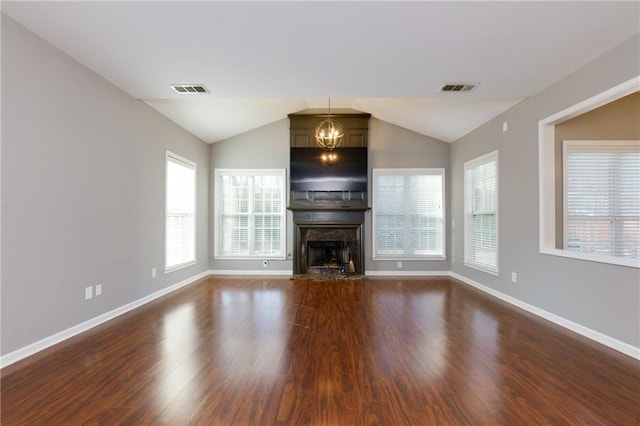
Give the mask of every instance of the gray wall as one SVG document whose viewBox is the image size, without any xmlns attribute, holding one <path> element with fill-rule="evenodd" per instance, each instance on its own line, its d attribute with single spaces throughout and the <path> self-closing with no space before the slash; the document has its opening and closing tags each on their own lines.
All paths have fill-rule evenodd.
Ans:
<svg viewBox="0 0 640 426">
<path fill-rule="evenodd" d="M 449 168 L 449 144 L 373 118 L 370 120 L 369 141 L 369 168 L 399 168 L 404 167 L 427 168 L 446 168 L 446 200 L 448 204 L 450 183 Z M 288 118 L 214 144 L 211 150 L 211 168 L 212 176 L 215 168 L 289 168 L 289 120 Z M 210 269 L 214 271 L 238 271 L 271 272 L 276 271 L 291 272 L 293 268 L 291 256 L 286 260 L 271 260 L 268 268 L 263 268 L 261 260 L 213 260 L 213 244 L 216 233 L 214 213 L 214 189 L 212 180 L 210 190 L 210 205 L 212 221 L 210 228 Z M 365 229 L 365 270 L 370 271 L 398 271 L 395 261 L 372 261 L 371 256 L 371 217 L 370 212 L 366 214 Z M 402 272 L 417 271 L 450 271 L 450 261 L 403 261 Z M 287 253 L 293 253 L 292 241 L 293 229 L 292 216 L 288 212 L 287 223 Z M 447 249 L 449 246 L 449 233 L 447 233 Z"/>
<path fill-rule="evenodd" d="M 262 267 L 262 259 L 241 260 L 229 259 L 218 260 L 214 259 L 214 239 L 216 235 L 216 225 L 214 203 L 214 170 L 220 168 L 257 169 L 261 168 L 272 169 L 287 169 L 287 177 L 289 166 L 289 119 L 287 118 L 211 145 L 210 156 L 211 173 L 210 194 L 210 269 L 215 272 L 222 271 L 229 273 L 233 271 L 258 271 L 266 273 L 291 273 L 293 266 L 291 255 L 293 237 L 291 212 L 287 211 L 287 259 L 279 260 L 271 260 L 267 268 Z"/>
<path fill-rule="evenodd" d="M 209 146 L 165 118 L 141 102 L 130 97 L 105 80 L 2 14 L 2 222 L 1 353 L 6 354 L 208 270 L 208 204 Z M 165 153 L 167 149 L 197 162 L 197 265 L 164 275 Z M 84 287 L 103 284 L 103 296 L 84 301 Z M 150 278 L 153 267 L 158 269 L 157 279 Z"/>
<path fill-rule="evenodd" d="M 372 252 L 371 211 L 367 212 L 365 223 L 365 245 L 366 270 L 373 273 L 383 271 L 388 271 L 400 273 L 409 273 L 413 271 L 450 271 L 449 249 L 450 245 L 450 190 L 451 186 L 450 165 L 450 144 L 411 131 L 371 117 L 369 136 L 369 166 L 370 170 L 374 168 L 445 168 L 445 178 L 446 246 L 447 260 L 402 260 L 402 270 L 397 269 L 397 260 L 372 260 Z M 369 205 L 372 201 L 371 178 L 370 182 L 369 195 Z"/>
<path fill-rule="evenodd" d="M 640 347 L 640 274 L 638 269 L 539 254 L 538 148 L 538 121 L 640 74 L 640 39 L 635 37 L 539 94 L 522 102 L 464 137 L 452 145 L 452 209 L 454 222 L 453 239 L 454 249 L 452 271 L 477 282 L 539 308 L 636 347 Z M 497 149 L 499 154 L 499 277 L 463 266 L 463 162 Z M 511 283 L 511 272 L 518 272 L 518 284 Z M 509 132 L 502 133 L 503 121 L 508 121 Z"/>
</svg>

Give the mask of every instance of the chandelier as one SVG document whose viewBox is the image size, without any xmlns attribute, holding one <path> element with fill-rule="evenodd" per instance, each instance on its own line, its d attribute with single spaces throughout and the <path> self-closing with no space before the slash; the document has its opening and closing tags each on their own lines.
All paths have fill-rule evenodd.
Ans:
<svg viewBox="0 0 640 426">
<path fill-rule="evenodd" d="M 330 104 L 330 98 L 329 101 L 329 112 L 327 118 L 325 119 L 316 126 L 315 133 L 315 138 L 318 145 L 329 152 L 341 144 L 344 136 L 344 133 L 342 125 L 331 117 Z"/>
</svg>

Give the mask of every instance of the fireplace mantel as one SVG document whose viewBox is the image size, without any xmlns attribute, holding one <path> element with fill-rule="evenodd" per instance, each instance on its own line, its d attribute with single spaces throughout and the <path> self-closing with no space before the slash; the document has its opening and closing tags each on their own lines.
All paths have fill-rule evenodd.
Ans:
<svg viewBox="0 0 640 426">
<path fill-rule="evenodd" d="M 318 205 L 310 206 L 297 205 L 288 207 L 287 209 L 293 212 L 314 212 L 318 211 L 323 212 L 332 211 L 336 212 L 345 211 L 362 211 L 362 212 L 372 209 L 367 206 L 357 206 L 346 205 L 335 207 L 337 206 L 316 206 Z"/>
</svg>

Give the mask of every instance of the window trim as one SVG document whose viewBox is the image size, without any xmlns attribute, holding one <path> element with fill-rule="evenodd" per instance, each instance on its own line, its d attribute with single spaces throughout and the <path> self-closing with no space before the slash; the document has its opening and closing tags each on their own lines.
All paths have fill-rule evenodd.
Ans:
<svg viewBox="0 0 640 426">
<path fill-rule="evenodd" d="M 231 169 L 222 168 L 214 170 L 214 252 L 213 257 L 217 260 L 253 260 L 257 259 L 272 260 L 283 260 L 287 258 L 287 229 L 286 224 L 287 220 L 286 207 L 286 189 L 287 185 L 286 176 L 286 171 L 284 168 L 262 169 L 241 169 L 235 168 Z M 277 255 L 266 255 L 262 254 L 248 255 L 228 255 L 220 254 L 220 240 L 222 233 L 219 232 L 221 203 L 220 194 L 220 176 L 227 176 L 231 175 L 242 176 L 263 176 L 267 175 L 280 177 L 282 179 L 281 214 L 281 218 L 280 222 L 282 235 L 281 236 L 281 254 Z"/>
<path fill-rule="evenodd" d="M 372 226 L 371 230 L 372 240 L 371 246 L 372 250 L 371 260 L 376 261 L 403 260 L 412 261 L 441 261 L 447 259 L 447 248 L 446 244 L 447 238 L 447 231 L 446 188 L 446 168 L 372 168 L 372 216 Z M 417 174 L 436 175 L 441 176 L 442 207 L 443 213 L 442 222 L 443 226 L 442 245 L 442 255 L 415 255 L 411 256 L 406 254 L 400 255 L 376 255 L 376 208 L 375 185 L 376 177 L 381 174 L 386 175 L 398 175 L 407 176 L 409 173 Z"/>
<path fill-rule="evenodd" d="M 193 161 L 167 150 L 165 154 L 165 233 L 164 244 L 165 248 L 164 253 L 164 272 L 167 274 L 196 264 L 197 260 L 196 254 L 197 244 L 197 234 L 196 230 L 197 218 L 197 164 Z M 169 210 L 168 212 L 168 189 L 169 178 L 168 167 L 169 161 L 171 161 L 193 169 L 194 176 L 193 183 L 194 198 L 193 211 L 193 259 L 177 264 L 169 266 L 167 264 L 168 246 L 167 231 Z"/>
<path fill-rule="evenodd" d="M 589 254 L 556 248 L 556 192 L 555 181 L 556 177 L 555 164 L 556 159 L 555 146 L 555 125 L 617 100 L 640 90 L 640 74 L 611 88 L 545 118 L 538 122 L 539 174 L 539 252 L 543 254 L 581 260 L 636 268 L 640 268 L 640 259 L 630 259 Z"/>
<path fill-rule="evenodd" d="M 499 197 L 499 154 L 498 150 L 494 150 L 464 163 L 463 170 L 463 192 L 464 200 L 463 204 L 464 208 L 464 229 L 463 236 L 464 240 L 463 249 L 463 265 L 495 276 L 499 275 Z M 468 212 L 469 204 L 468 206 L 469 199 L 468 192 L 469 183 L 467 180 L 467 171 L 471 168 L 487 163 L 495 161 L 496 184 L 495 193 L 495 212 L 496 224 L 495 237 L 496 243 L 495 254 L 496 262 L 495 267 L 474 261 L 468 259 L 469 252 L 470 230 L 469 216 Z"/>
</svg>

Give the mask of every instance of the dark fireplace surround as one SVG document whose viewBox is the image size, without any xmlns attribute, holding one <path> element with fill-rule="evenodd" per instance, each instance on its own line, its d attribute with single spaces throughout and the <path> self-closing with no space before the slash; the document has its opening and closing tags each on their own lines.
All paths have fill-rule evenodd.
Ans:
<svg viewBox="0 0 640 426">
<path fill-rule="evenodd" d="M 323 274 L 327 273 L 364 274 L 364 215 L 368 209 L 367 192 L 346 190 L 336 191 L 329 188 L 319 188 L 315 187 L 311 190 L 290 190 L 290 209 L 293 213 L 294 235 L 293 266 L 293 274 Z M 292 148 L 317 148 L 313 135 L 316 125 L 326 118 L 326 114 L 300 114 L 290 114 L 290 139 Z M 345 133 L 344 147 L 367 147 L 369 113 L 346 113 L 331 115 L 342 123 Z"/>
<path fill-rule="evenodd" d="M 364 210 L 293 210 L 294 244 L 295 249 L 293 266 L 295 274 L 341 272 L 364 274 L 364 257 L 363 234 Z M 350 271 L 350 265 L 354 268 Z"/>
</svg>

